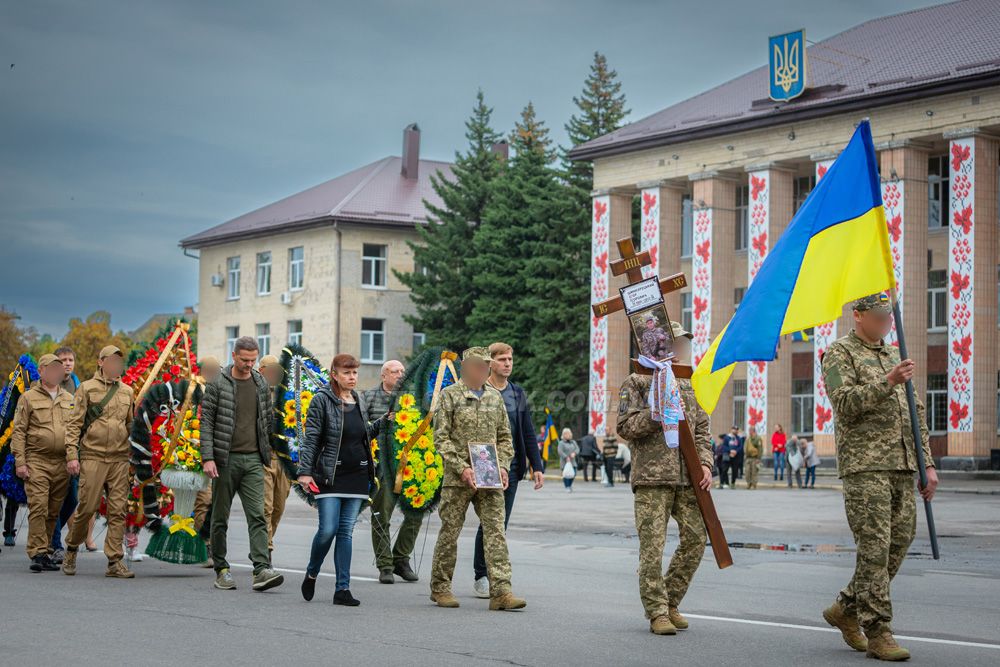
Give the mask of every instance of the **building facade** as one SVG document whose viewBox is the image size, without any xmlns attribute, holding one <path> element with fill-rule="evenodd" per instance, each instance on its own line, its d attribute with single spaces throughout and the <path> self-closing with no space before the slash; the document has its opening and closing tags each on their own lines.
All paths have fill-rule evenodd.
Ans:
<svg viewBox="0 0 1000 667">
<path fill-rule="evenodd" d="M 431 176 L 451 178 L 451 164 L 419 159 L 419 128 L 413 124 L 404 130 L 404 148 L 402 157 L 389 157 L 180 241 L 182 247 L 199 261 L 199 352 L 228 359 L 236 338 L 247 334 L 256 338 L 263 354 L 278 354 L 288 342 L 303 345 L 327 366 L 336 353 L 350 353 L 362 360 L 358 386 L 367 387 L 377 383 L 381 364 L 388 359 L 405 359 L 423 344 L 423 333 L 414 331 L 403 317 L 414 312 L 408 290 L 394 274 L 415 271 L 410 243 L 418 240 L 416 225 L 428 221 L 424 200 L 441 205 L 431 183 Z"/>
<path fill-rule="evenodd" d="M 998 202 L 1000 141 L 1000 4 L 986 0 L 968 0 L 870 21 L 808 47 L 808 86 L 801 98 L 777 103 L 768 97 L 769 70 L 766 66 L 575 149 L 572 157 L 594 161 L 592 300 L 601 302 L 625 283 L 607 270 L 608 257 L 615 258 L 614 241 L 627 236 L 638 222 L 637 246 L 651 250 L 660 276 L 684 271 L 689 287 L 666 296 L 668 312 L 694 334 L 695 362 L 729 320 L 765 256 L 863 117 L 870 119 L 880 165 L 883 198 L 909 352 L 919 368 L 914 385 L 927 406 L 933 454 L 947 467 L 985 467 L 1000 444 L 1000 363 L 998 307 Z M 819 359 L 828 345 L 853 327 L 849 305 L 839 319 L 804 333 L 803 340 L 782 339 L 774 363 L 739 364 L 712 418 L 718 433 L 735 424 L 770 434 L 779 422 L 789 432 L 813 437 L 822 455 L 835 454 L 831 408 L 819 371 Z M 625 317 L 592 320 L 590 429 L 600 433 L 613 431 L 616 390 L 627 375 L 630 337 Z M 640 197 L 641 221 L 630 219 L 634 197 Z"/>
</svg>

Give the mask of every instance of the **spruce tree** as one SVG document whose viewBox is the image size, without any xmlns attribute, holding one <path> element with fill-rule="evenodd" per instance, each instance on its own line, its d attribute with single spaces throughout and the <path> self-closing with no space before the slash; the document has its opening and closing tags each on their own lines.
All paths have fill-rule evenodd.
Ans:
<svg viewBox="0 0 1000 667">
<path fill-rule="evenodd" d="M 433 187 L 443 203 L 443 208 L 424 201 L 429 214 L 427 224 L 418 226 L 419 241 L 409 243 L 414 255 L 416 269 L 413 273 L 393 271 L 408 289 L 417 314 L 403 317 L 417 331 L 424 332 L 428 345 L 442 345 L 460 352 L 470 341 L 469 317 L 476 297 L 476 291 L 466 265 L 471 252 L 475 232 L 481 222 L 489 196 L 490 184 L 502 170 L 502 162 L 493 150 L 501 135 L 492 129 L 490 122 L 492 109 L 486 105 L 483 92 L 479 89 L 471 116 L 466 122 L 466 137 L 469 143 L 465 153 L 457 153 L 450 180 L 438 173 L 431 177 Z"/>
</svg>

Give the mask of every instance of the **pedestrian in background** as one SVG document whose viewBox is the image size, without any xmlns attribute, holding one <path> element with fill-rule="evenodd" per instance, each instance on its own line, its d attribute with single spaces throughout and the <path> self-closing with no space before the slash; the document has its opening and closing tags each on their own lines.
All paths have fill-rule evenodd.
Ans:
<svg viewBox="0 0 1000 667">
<path fill-rule="evenodd" d="M 614 462 L 617 456 L 618 450 L 618 445 L 615 437 L 610 435 L 605 437 L 602 450 L 604 477 L 604 485 L 610 488 L 614 486 Z"/>
<path fill-rule="evenodd" d="M 774 474 L 774 481 L 784 480 L 784 476 L 786 463 L 786 447 L 787 437 L 781 424 L 777 424 L 771 440 Z"/>
<path fill-rule="evenodd" d="M 803 456 L 801 451 L 802 447 L 802 441 L 797 437 L 793 435 L 787 446 L 787 459 L 788 475 L 787 484 L 788 488 L 792 488 L 792 478 L 793 472 L 799 489 L 802 488 L 802 478 Z"/>
<path fill-rule="evenodd" d="M 597 481 L 598 477 L 597 473 L 598 467 L 599 451 L 596 438 L 593 433 L 588 433 L 579 439 L 580 452 L 578 456 L 584 475 L 584 481 Z M 590 474 L 588 477 L 588 468 Z"/>
<path fill-rule="evenodd" d="M 810 440 L 805 442 L 804 464 L 806 468 L 806 472 L 804 484 L 804 488 L 815 488 L 816 474 L 816 467 L 820 464 L 821 460 L 816 451 L 815 443 Z"/>
<path fill-rule="evenodd" d="M 763 450 L 763 443 L 762 438 L 758 435 L 755 427 L 751 426 L 745 446 L 746 466 L 746 480 L 748 489 L 753 489 L 757 488 L 760 460 Z"/>
<path fill-rule="evenodd" d="M 572 436 L 572 431 L 568 428 L 564 428 L 558 443 L 558 451 L 562 473 L 563 481 L 567 492 L 572 492 L 572 486 L 576 473 L 576 458 L 579 453 L 580 449 L 578 445 Z"/>
</svg>

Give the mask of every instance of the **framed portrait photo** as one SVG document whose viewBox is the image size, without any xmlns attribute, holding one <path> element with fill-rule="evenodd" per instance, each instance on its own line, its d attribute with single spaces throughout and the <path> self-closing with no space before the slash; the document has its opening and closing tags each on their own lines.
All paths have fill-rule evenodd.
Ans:
<svg viewBox="0 0 1000 667">
<path fill-rule="evenodd" d="M 472 468 L 476 487 L 480 489 L 503 489 L 496 446 L 492 443 L 470 443 L 469 447 L 471 468 Z"/>
<path fill-rule="evenodd" d="M 629 315 L 635 342 L 640 354 L 654 360 L 661 361 L 671 356 L 673 349 L 673 335 L 669 319 L 663 303 Z"/>
</svg>

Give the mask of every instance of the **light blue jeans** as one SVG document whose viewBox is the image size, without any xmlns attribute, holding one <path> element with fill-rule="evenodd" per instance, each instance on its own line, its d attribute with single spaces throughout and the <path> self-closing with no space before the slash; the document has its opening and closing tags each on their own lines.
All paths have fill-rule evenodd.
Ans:
<svg viewBox="0 0 1000 667">
<path fill-rule="evenodd" d="M 775 481 L 779 480 L 779 474 L 781 480 L 784 480 L 785 462 L 785 452 L 776 452 L 773 454 L 774 474 L 774 479 Z"/>
<path fill-rule="evenodd" d="M 363 502 L 360 498 L 323 497 L 317 500 L 319 526 L 312 543 L 310 558 L 306 573 L 313 578 L 317 577 L 324 561 L 335 539 L 334 558 L 337 591 L 349 589 L 352 552 L 352 538 L 353 530 Z"/>
</svg>

